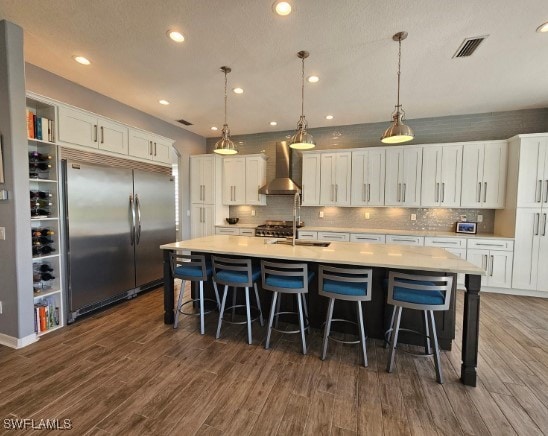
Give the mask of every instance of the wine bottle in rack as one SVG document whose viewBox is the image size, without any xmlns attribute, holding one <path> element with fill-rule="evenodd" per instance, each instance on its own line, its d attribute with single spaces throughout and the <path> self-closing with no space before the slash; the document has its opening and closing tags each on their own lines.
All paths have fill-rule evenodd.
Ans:
<svg viewBox="0 0 548 436">
<path fill-rule="evenodd" d="M 33 228 L 32 231 L 32 235 L 33 237 L 46 236 L 51 236 L 55 234 L 55 231 L 49 228 Z"/>
<path fill-rule="evenodd" d="M 52 213 L 50 210 L 42 208 L 32 208 L 31 211 L 31 217 L 48 217 L 52 215 Z"/>
<path fill-rule="evenodd" d="M 32 199 L 30 205 L 31 203 L 31 207 L 40 207 L 44 208 L 45 207 L 49 207 L 53 206 L 53 203 L 47 199 Z"/>
<path fill-rule="evenodd" d="M 47 154 L 40 153 L 36 151 L 31 151 L 33 152 L 29 152 L 29 162 L 35 163 L 40 162 L 46 162 L 52 159 L 52 156 Z"/>
<path fill-rule="evenodd" d="M 55 270 L 47 263 L 37 264 L 37 270 L 41 272 L 52 272 Z"/>
<path fill-rule="evenodd" d="M 47 255 L 48 255 L 55 251 L 56 250 L 52 247 L 48 245 L 33 245 L 32 250 L 34 256 Z"/>
<path fill-rule="evenodd" d="M 54 241 L 46 236 L 40 236 L 38 237 L 33 237 L 33 244 L 36 245 L 42 245 L 53 244 L 54 242 Z"/>
<path fill-rule="evenodd" d="M 37 199 L 35 198 L 41 199 L 45 199 L 54 197 L 53 196 L 53 194 L 49 192 L 43 191 L 38 191 L 30 191 L 30 198 L 33 199 Z"/>
</svg>

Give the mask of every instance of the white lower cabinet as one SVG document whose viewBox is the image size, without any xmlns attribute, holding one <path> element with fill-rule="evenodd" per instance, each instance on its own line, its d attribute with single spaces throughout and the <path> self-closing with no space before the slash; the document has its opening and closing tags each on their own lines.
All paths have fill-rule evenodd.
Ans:
<svg viewBox="0 0 548 436">
<path fill-rule="evenodd" d="M 318 241 L 329 241 L 344 242 L 348 242 L 350 241 L 350 237 L 349 233 L 329 232 L 318 232 L 317 237 Z"/>
<path fill-rule="evenodd" d="M 442 248 L 451 253 L 457 256 L 462 259 L 466 259 L 467 255 L 466 246 L 467 246 L 465 238 L 443 237 L 425 237 L 425 246 Z M 464 284 L 465 275 L 463 274 L 457 274 L 457 285 L 463 288 Z"/>
<path fill-rule="evenodd" d="M 424 237 L 420 236 L 393 235 L 386 235 L 386 244 L 396 244 L 416 246 L 424 246 Z"/>
<path fill-rule="evenodd" d="M 191 238 L 195 238 L 207 236 L 215 234 L 214 211 L 214 205 L 207 205 L 193 204 L 191 207 L 191 214 L 195 218 L 191 220 Z"/>
<path fill-rule="evenodd" d="M 377 234 L 357 233 L 351 233 L 350 236 L 350 242 L 364 243 L 381 244 L 386 244 L 386 235 L 382 234 Z"/>
<path fill-rule="evenodd" d="M 310 231 L 300 230 L 298 232 L 298 239 L 305 240 L 317 240 L 318 238 L 318 232 L 314 231 Z"/>
<path fill-rule="evenodd" d="M 513 254 L 513 241 L 507 240 L 485 239 L 472 239 L 468 241 L 467 260 L 473 264 L 486 270 L 486 275 L 482 277 L 482 286 L 501 288 L 511 288 L 512 284 Z"/>
<path fill-rule="evenodd" d="M 247 236 L 255 236 L 255 228 L 248 228 L 221 226 L 216 226 L 215 234 L 220 235 L 224 235 Z"/>
</svg>

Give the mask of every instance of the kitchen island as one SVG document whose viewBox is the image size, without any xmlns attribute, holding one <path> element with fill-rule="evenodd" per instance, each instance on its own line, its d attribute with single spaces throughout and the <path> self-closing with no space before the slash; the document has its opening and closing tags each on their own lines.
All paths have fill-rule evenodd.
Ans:
<svg viewBox="0 0 548 436">
<path fill-rule="evenodd" d="M 466 385 L 475 386 L 478 349 L 480 286 L 484 270 L 440 248 L 336 242 L 331 243 L 326 247 L 276 244 L 262 238 L 216 235 L 162 245 L 164 252 L 164 322 L 172 325 L 174 318 L 174 287 L 169 258 L 171 252 L 184 250 L 196 253 L 250 257 L 257 260 L 266 259 L 289 261 L 308 262 L 315 265 L 324 264 L 362 266 L 373 268 L 373 293 L 382 293 L 382 281 L 386 276 L 385 272 L 389 270 L 403 270 L 421 273 L 426 272 L 437 274 L 453 274 L 462 273 L 466 275 L 465 282 L 466 289 L 463 318 L 461 381 Z"/>
</svg>

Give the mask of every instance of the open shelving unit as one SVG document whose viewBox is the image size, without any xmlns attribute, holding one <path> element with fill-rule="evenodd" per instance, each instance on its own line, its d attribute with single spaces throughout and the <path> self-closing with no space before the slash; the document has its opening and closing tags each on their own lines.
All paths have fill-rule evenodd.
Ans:
<svg viewBox="0 0 548 436">
<path fill-rule="evenodd" d="M 65 319 L 63 285 L 63 275 L 61 257 L 63 248 L 59 213 L 60 209 L 59 170 L 58 148 L 55 142 L 55 131 L 56 107 L 50 103 L 29 96 L 26 101 L 27 109 L 29 164 L 29 205 L 31 212 L 31 231 L 33 235 L 33 297 L 35 312 L 35 332 L 40 336 L 65 326 Z M 44 119 L 42 126 L 48 126 L 48 131 L 42 131 L 44 139 L 35 138 L 36 130 L 36 119 Z M 41 165 L 42 169 L 32 168 L 35 163 L 45 164 L 48 168 Z M 31 153 L 39 153 L 39 158 L 33 157 Z"/>
</svg>

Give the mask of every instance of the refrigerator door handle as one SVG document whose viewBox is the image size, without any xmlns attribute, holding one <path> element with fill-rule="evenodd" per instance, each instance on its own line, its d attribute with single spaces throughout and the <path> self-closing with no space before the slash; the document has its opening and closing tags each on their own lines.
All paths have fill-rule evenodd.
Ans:
<svg viewBox="0 0 548 436">
<path fill-rule="evenodd" d="M 135 212 L 133 195 L 131 193 L 129 196 L 129 203 L 132 216 L 131 231 L 130 233 L 131 237 L 131 245 L 133 246 L 135 242 L 135 230 L 136 216 Z"/>
<path fill-rule="evenodd" d="M 141 214 L 140 201 L 138 196 L 136 193 L 135 198 L 135 204 L 137 212 L 137 225 L 136 238 L 136 242 L 137 246 L 140 242 L 141 232 Z"/>
</svg>

